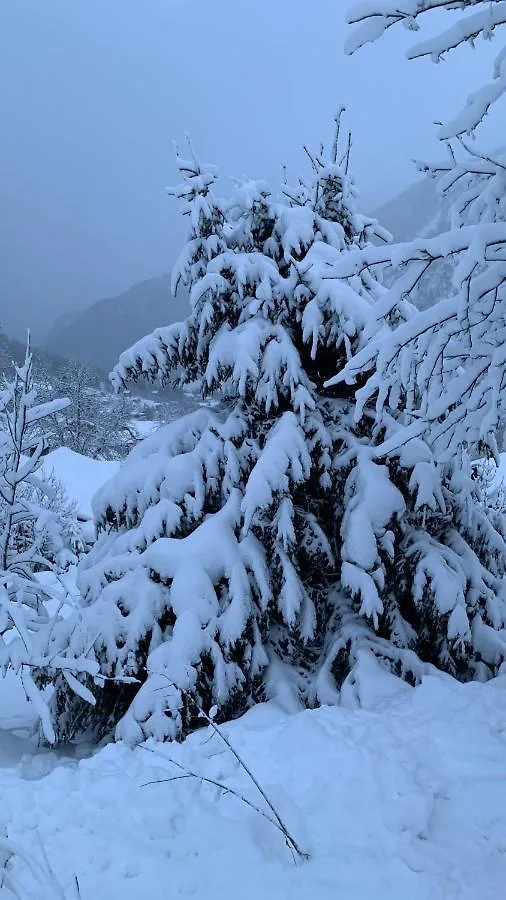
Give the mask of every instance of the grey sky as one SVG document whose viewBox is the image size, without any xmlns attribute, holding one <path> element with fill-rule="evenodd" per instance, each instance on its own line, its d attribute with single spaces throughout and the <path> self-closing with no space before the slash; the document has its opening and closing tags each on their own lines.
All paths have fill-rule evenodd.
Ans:
<svg viewBox="0 0 506 900">
<path fill-rule="evenodd" d="M 443 69 L 426 61 L 407 63 L 402 54 L 412 34 L 399 32 L 349 58 L 344 56 L 345 14 L 352 0 L 159 0 L 5 0 L 0 5 L 0 199 L 0 325 L 18 334 L 30 323 L 37 339 L 58 315 L 120 292 L 136 281 L 169 270 L 182 234 L 175 203 L 164 194 L 164 186 L 176 177 L 171 141 L 189 131 L 200 157 L 219 166 L 222 175 L 246 175 L 265 178 L 277 186 L 282 161 L 295 173 L 304 165 L 302 142 L 314 146 L 331 135 L 331 118 L 337 103 L 345 102 L 354 136 L 353 169 L 368 211 L 412 181 L 411 157 L 435 153 L 432 119 L 447 117 L 482 78 L 489 78 L 489 57 L 463 49 Z"/>
</svg>

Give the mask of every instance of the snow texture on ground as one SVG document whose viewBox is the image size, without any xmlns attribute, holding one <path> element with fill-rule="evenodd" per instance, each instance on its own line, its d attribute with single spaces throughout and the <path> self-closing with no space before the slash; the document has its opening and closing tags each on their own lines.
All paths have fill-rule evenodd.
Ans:
<svg viewBox="0 0 506 900">
<path fill-rule="evenodd" d="M 261 806 L 263 802 L 221 739 L 207 726 L 181 744 L 149 745 L 131 750 L 117 743 L 85 757 L 34 749 L 27 740 L 6 731 L 0 735 L 0 819 L 6 824 L 9 837 L 40 861 L 43 848 L 69 898 L 74 875 L 78 876 L 82 900 L 167 900 L 180 897 L 215 900 L 337 900 L 498 900 L 506 882 L 506 676 L 488 683 L 461 685 L 446 677 L 430 677 L 414 690 L 381 671 L 373 660 L 364 658 L 349 705 L 359 691 L 363 708 L 324 708 L 292 714 L 274 702 L 258 706 L 224 730 L 258 777 L 301 846 L 312 855 L 310 861 L 295 865 L 281 835 L 268 821 L 231 795 L 190 777 L 166 783 L 162 780 L 185 773 L 170 761 L 229 786 Z M 27 867 L 14 858 L 11 869 L 25 887 L 33 885 Z M 7 887 L 0 887 L 0 896 L 10 897 Z M 14 712 L 7 707 L 9 726 Z"/>
</svg>

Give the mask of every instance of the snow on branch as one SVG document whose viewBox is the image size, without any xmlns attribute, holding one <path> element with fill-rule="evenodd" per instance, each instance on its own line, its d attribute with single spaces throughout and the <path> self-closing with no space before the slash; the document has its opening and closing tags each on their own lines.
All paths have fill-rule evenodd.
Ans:
<svg viewBox="0 0 506 900">
<path fill-rule="evenodd" d="M 495 452 L 494 434 L 505 408 L 504 392 L 506 375 L 503 346 L 506 336 L 503 309 L 506 287 L 506 166 L 502 155 L 481 152 L 461 138 L 450 150 L 448 160 L 432 165 L 418 166 L 428 175 L 439 179 L 440 192 L 450 200 L 452 229 L 445 234 L 388 247 L 354 251 L 344 260 L 327 267 L 327 278 L 359 273 L 363 267 L 376 266 L 394 271 L 396 277 L 377 308 L 376 315 L 385 318 L 402 298 L 408 299 L 418 283 L 437 262 L 447 259 L 453 268 L 453 286 L 450 296 L 443 298 L 432 307 L 405 320 L 394 331 L 379 332 L 330 383 L 353 382 L 362 379 L 364 368 L 377 370 L 359 390 L 357 412 L 359 418 L 365 406 L 374 401 L 379 421 L 387 407 L 395 409 L 402 405 L 408 418 L 405 434 L 401 439 L 398 435 L 382 447 L 382 452 L 392 452 L 398 441 L 424 433 L 446 458 L 455 452 L 460 442 L 465 441 L 473 445 L 482 440 Z M 457 157 L 458 149 L 465 152 Z"/>
<path fill-rule="evenodd" d="M 427 56 L 434 62 L 438 62 L 447 54 L 464 43 L 474 46 L 476 39 L 481 36 L 485 40 L 492 40 L 497 29 L 506 24 L 506 0 L 440 0 L 403 0 L 402 4 L 391 0 L 365 0 L 354 4 L 348 15 L 348 22 L 358 26 L 346 43 L 346 51 L 351 54 L 367 43 L 376 41 L 390 28 L 401 23 L 410 30 L 417 32 L 420 28 L 419 19 L 423 14 L 443 9 L 458 14 L 458 21 L 434 36 L 411 47 L 406 56 L 411 59 Z M 439 137 L 444 140 L 466 133 L 472 133 L 482 121 L 490 109 L 506 91 L 506 48 L 502 48 L 495 60 L 493 68 L 493 81 L 484 85 L 471 95 L 462 111 L 439 130 Z M 465 11 L 471 8 L 478 9 L 466 16 Z"/>
</svg>

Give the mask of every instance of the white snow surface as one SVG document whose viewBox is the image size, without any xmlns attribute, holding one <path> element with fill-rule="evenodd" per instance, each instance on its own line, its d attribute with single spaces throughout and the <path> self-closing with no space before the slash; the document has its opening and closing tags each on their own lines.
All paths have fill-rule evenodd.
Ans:
<svg viewBox="0 0 506 900">
<path fill-rule="evenodd" d="M 61 447 L 45 455 L 42 470 L 47 477 L 52 471 L 63 484 L 70 500 L 76 502 L 78 515 L 83 519 L 90 521 L 93 517 L 91 502 L 93 496 L 102 485 L 116 474 L 120 466 L 120 461 L 98 460 L 90 458 L 65 447 Z"/>
<path fill-rule="evenodd" d="M 313 711 L 288 712 L 275 701 L 258 706 L 223 730 L 256 775 L 301 847 L 312 855 L 309 861 L 295 865 L 281 835 L 268 821 L 231 795 L 193 778 L 149 785 L 145 783 L 184 774 L 170 759 L 199 774 L 227 785 L 263 808 L 263 800 L 218 735 L 206 726 L 181 744 L 148 744 L 131 750 L 121 743 L 111 744 L 87 758 L 37 751 L 26 740 L 6 731 L 0 732 L 0 814 L 10 839 L 39 862 L 44 851 L 65 892 L 53 896 L 70 897 L 74 876 L 78 876 L 81 900 L 166 900 L 185 896 L 201 900 L 338 900 L 407 900 L 497 900 L 502 894 L 506 873 L 506 677 L 463 685 L 446 676 L 428 677 L 415 689 L 382 672 L 372 657 L 364 656 L 348 696 L 349 708 L 324 707 Z M 18 856 L 8 864 L 30 896 L 47 900 Z M 12 897 L 6 886 L 0 888 L 0 897 Z M 359 695 L 363 707 L 354 709 Z"/>
<path fill-rule="evenodd" d="M 499 454 L 497 468 L 495 468 L 494 463 L 489 463 L 488 470 L 492 477 L 492 487 L 498 490 L 506 490 L 506 453 L 504 452 Z"/>
<path fill-rule="evenodd" d="M 132 419 L 129 423 L 130 428 L 133 430 L 138 439 L 142 439 L 154 433 L 160 425 L 160 423 L 154 420 L 144 419 Z"/>
</svg>

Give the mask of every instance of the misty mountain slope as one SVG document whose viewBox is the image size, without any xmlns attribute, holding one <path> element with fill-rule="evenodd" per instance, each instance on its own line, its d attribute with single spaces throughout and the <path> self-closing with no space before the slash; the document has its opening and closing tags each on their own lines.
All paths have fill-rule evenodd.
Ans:
<svg viewBox="0 0 506 900">
<path fill-rule="evenodd" d="M 42 374 L 50 378 L 58 379 L 68 372 L 69 366 L 68 360 L 61 355 L 32 345 L 32 349 L 36 379 Z M 0 376 L 5 375 L 10 378 L 13 364 L 22 365 L 26 350 L 26 344 L 14 338 L 10 338 L 4 333 L 0 331 Z M 95 386 L 110 388 L 106 372 L 97 367 L 90 367 L 89 376 Z"/>
<path fill-rule="evenodd" d="M 413 184 L 375 211 L 374 216 L 393 236 L 394 241 L 405 242 L 424 236 L 437 236 L 450 228 L 450 202 L 439 195 L 436 182 L 428 177 L 424 177 Z M 453 265 L 447 259 L 433 264 L 430 271 L 421 281 L 411 294 L 411 300 L 421 309 L 427 308 L 453 291 L 452 283 Z M 392 280 L 388 276 L 386 284 Z"/>
<path fill-rule="evenodd" d="M 60 356 L 80 359 L 107 372 L 113 367 L 122 351 L 155 328 L 186 317 L 189 310 L 188 298 L 183 295 L 176 298 L 171 297 L 169 274 L 137 283 L 119 296 L 99 301 L 77 314 L 67 312 L 59 318 L 42 343 L 44 349 Z M 438 233 L 447 227 L 448 212 L 437 193 L 436 183 L 425 177 L 411 185 L 375 212 L 375 216 L 392 234 L 395 240 L 408 240 L 425 233 Z M 437 276 L 436 283 L 427 288 L 429 294 L 416 300 L 422 306 L 429 305 L 443 289 L 448 290 L 448 275 Z"/>
<path fill-rule="evenodd" d="M 77 358 L 108 371 L 112 368 L 122 351 L 155 328 L 186 317 L 188 310 L 188 299 L 184 295 L 173 298 L 170 292 L 170 279 L 168 274 L 136 284 L 119 296 L 99 301 L 69 320 L 68 314 L 58 320 L 43 342 L 44 349 L 70 358 Z"/>
<path fill-rule="evenodd" d="M 378 208 L 374 213 L 375 218 L 391 233 L 395 241 L 409 241 L 425 233 L 439 233 L 447 227 L 447 212 L 437 191 L 437 184 L 429 178 L 422 178 L 412 184 L 396 196 Z"/>
</svg>

